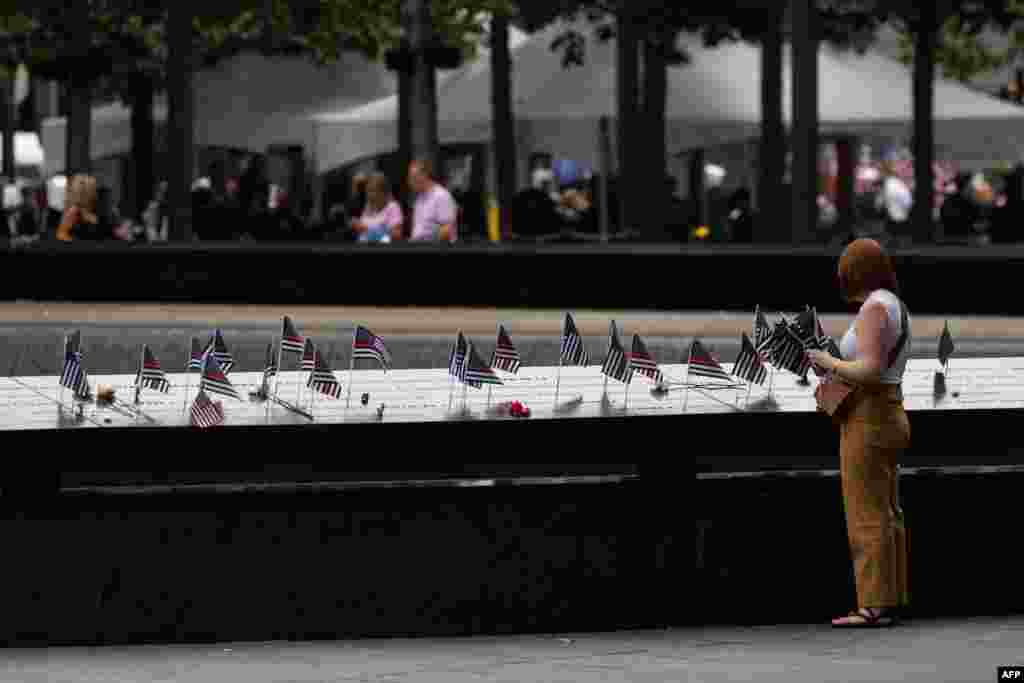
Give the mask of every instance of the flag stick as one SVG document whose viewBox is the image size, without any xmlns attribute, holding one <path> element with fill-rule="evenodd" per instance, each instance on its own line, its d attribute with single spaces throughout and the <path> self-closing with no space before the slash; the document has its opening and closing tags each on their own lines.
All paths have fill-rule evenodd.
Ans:
<svg viewBox="0 0 1024 683">
<path fill-rule="evenodd" d="M 58 393 L 57 402 L 59 406 L 63 407 L 63 393 L 64 387 L 62 383 L 64 365 L 68 341 L 68 337 L 66 334 L 64 340 L 63 350 L 59 348 L 58 381 Z"/>
<path fill-rule="evenodd" d="M 279 341 L 278 361 L 277 370 L 275 381 L 274 396 L 277 399 L 280 380 L 283 370 L 282 364 L 283 348 L 283 339 L 284 323 L 282 319 L 282 335 Z"/>
<path fill-rule="evenodd" d="M 493 386 L 492 384 L 488 384 L 488 393 L 487 404 L 487 408 L 490 408 L 491 400 L 491 393 Z"/>
<path fill-rule="evenodd" d="M 463 380 L 463 409 L 462 407 L 464 413 L 468 413 L 468 384 Z M 468 357 L 466 361 L 468 363 Z"/>
<path fill-rule="evenodd" d="M 559 363 L 556 378 L 556 390 L 554 402 L 557 405 L 559 395 L 560 385 L 560 375 L 562 367 L 563 361 L 560 350 Z"/>
<path fill-rule="evenodd" d="M 692 352 L 693 346 L 691 345 L 688 357 L 686 373 L 684 377 L 684 399 L 682 408 L 682 412 L 685 413 L 687 408 L 689 387 L 688 378 L 692 357 Z"/>
<path fill-rule="evenodd" d="M 450 413 L 452 406 L 453 397 L 454 381 L 454 376 L 449 371 L 449 399 L 448 410 Z"/>
<path fill-rule="evenodd" d="M 353 330 L 353 335 L 352 350 L 350 356 L 350 361 L 349 378 L 346 402 L 346 412 L 349 408 L 352 387 L 352 383 L 354 363 L 355 337 L 355 330 Z"/>
<path fill-rule="evenodd" d="M 744 403 L 745 407 L 748 403 L 749 405 L 749 400 L 752 388 L 753 383 L 752 382 L 748 382 L 748 388 L 745 401 Z"/>
<path fill-rule="evenodd" d="M 190 337 L 190 342 L 187 351 L 187 360 L 185 370 L 185 380 L 186 378 L 183 401 L 183 415 L 187 409 L 190 384 L 190 372 L 192 341 L 196 337 Z"/>
<path fill-rule="evenodd" d="M 134 405 L 138 406 L 140 402 L 140 395 L 145 352 L 146 345 L 143 343 L 140 353 L 140 363 L 138 373 L 135 382 L 135 388 Z"/>
</svg>

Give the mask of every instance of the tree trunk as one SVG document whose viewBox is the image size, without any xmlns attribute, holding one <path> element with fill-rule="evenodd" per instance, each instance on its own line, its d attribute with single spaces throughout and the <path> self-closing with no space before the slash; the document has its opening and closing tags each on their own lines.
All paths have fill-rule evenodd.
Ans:
<svg viewBox="0 0 1024 683">
<path fill-rule="evenodd" d="M 407 185 L 407 172 L 409 164 L 413 158 L 412 143 L 412 74 L 410 69 L 399 69 L 397 74 L 398 80 L 398 147 L 393 169 L 396 194 L 403 207 L 404 215 L 411 216 L 412 200 L 411 193 Z M 403 224 L 403 231 L 407 237 L 411 233 L 411 221 L 407 220 Z M 402 39 L 401 50 L 408 50 L 410 46 L 408 40 Z"/>
<path fill-rule="evenodd" d="M 442 173 L 439 163 L 437 111 L 436 69 L 427 62 L 425 48 L 430 44 L 433 33 L 432 21 L 429 3 L 425 0 L 404 0 L 409 6 L 408 10 L 412 25 L 410 41 L 413 52 L 414 71 L 412 75 L 411 93 L 412 149 L 414 158 L 424 158 L 429 160 L 438 174 Z"/>
<path fill-rule="evenodd" d="M 922 2 L 919 6 L 921 13 L 920 21 L 916 27 L 913 75 L 914 121 L 913 147 L 915 186 L 911 223 L 914 232 L 915 241 L 922 240 L 932 241 L 934 228 L 933 212 L 934 184 L 933 162 L 934 158 L 934 94 L 935 52 L 938 26 L 933 5 Z"/>
<path fill-rule="evenodd" d="M 517 154 L 513 106 L 511 54 L 509 44 L 509 21 L 507 15 L 496 13 L 491 22 L 492 117 L 493 123 L 495 168 L 497 179 L 497 193 L 499 212 L 499 221 L 502 239 L 508 239 L 511 232 L 510 209 L 517 190 Z"/>
<path fill-rule="evenodd" d="M 666 189 L 667 161 L 666 113 L 667 107 L 668 67 L 665 55 L 665 44 L 674 40 L 674 34 L 663 29 L 657 38 L 644 40 L 643 91 L 643 125 L 638 128 L 645 139 L 645 154 L 643 158 L 646 191 L 643 195 L 648 206 L 642 228 L 651 241 L 661 242 L 667 240 L 665 223 L 668 194 Z"/>
<path fill-rule="evenodd" d="M 14 104 L 14 77 L 13 72 L 10 77 L 4 78 L 2 91 L 3 117 L 2 147 L 3 153 L 3 176 L 12 182 L 16 175 L 16 160 L 14 150 L 14 141 L 17 124 L 16 108 Z"/>
<path fill-rule="evenodd" d="M 796 243 L 808 242 L 814 238 L 818 221 L 817 197 L 818 193 L 818 48 L 817 11 L 814 3 L 809 0 L 791 0 L 793 32 L 792 43 L 792 64 L 793 128 L 792 197 L 793 205 L 792 240 Z"/>
<path fill-rule="evenodd" d="M 167 86 L 169 110 L 168 115 L 167 137 L 168 199 L 170 207 L 170 238 L 174 240 L 192 241 L 191 185 L 195 176 L 194 92 L 192 70 L 192 14 L 186 4 L 173 6 L 169 13 Z"/>
<path fill-rule="evenodd" d="M 780 229 L 784 223 L 782 217 L 784 213 L 780 211 L 786 162 L 786 134 L 783 118 L 783 52 L 782 13 L 767 13 L 771 18 L 765 29 L 762 45 L 761 104 L 762 120 L 760 134 L 757 198 L 758 217 L 754 241 L 763 243 L 784 241 Z"/>
<path fill-rule="evenodd" d="M 82 74 L 73 74 L 68 83 L 68 111 L 65 130 L 65 174 L 69 177 L 77 173 L 91 173 L 91 123 L 92 85 L 91 79 Z M 71 5 L 71 12 L 75 13 L 78 30 L 74 33 L 75 53 L 85 59 L 91 45 L 90 16 L 89 4 L 84 2 Z"/>
<path fill-rule="evenodd" d="M 155 92 L 153 81 L 145 76 L 139 76 L 134 80 L 131 104 L 131 117 L 133 172 L 134 191 L 132 195 L 131 215 L 140 215 L 152 200 L 155 187 L 155 127 L 153 111 Z"/>
<path fill-rule="evenodd" d="M 637 127 L 639 108 L 639 82 L 640 78 L 639 45 L 635 18 L 628 11 L 623 11 L 618 15 L 616 32 L 617 54 L 616 76 L 617 80 L 617 140 L 618 162 L 619 230 L 633 230 L 639 216 L 634 213 L 637 183 L 637 170 L 642 163 L 642 149 L 637 149 Z"/>
</svg>

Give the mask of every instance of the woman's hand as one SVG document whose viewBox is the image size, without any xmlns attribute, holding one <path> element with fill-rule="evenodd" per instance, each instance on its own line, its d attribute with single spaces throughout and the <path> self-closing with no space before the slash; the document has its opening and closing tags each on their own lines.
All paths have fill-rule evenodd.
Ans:
<svg viewBox="0 0 1024 683">
<path fill-rule="evenodd" d="M 351 222 L 351 227 L 354 232 L 361 234 L 367 232 L 368 226 L 362 221 L 354 218 Z"/>
<path fill-rule="evenodd" d="M 831 371 L 835 369 L 838 360 L 826 351 L 818 350 L 809 350 L 805 352 L 812 364 L 826 371 Z"/>
</svg>

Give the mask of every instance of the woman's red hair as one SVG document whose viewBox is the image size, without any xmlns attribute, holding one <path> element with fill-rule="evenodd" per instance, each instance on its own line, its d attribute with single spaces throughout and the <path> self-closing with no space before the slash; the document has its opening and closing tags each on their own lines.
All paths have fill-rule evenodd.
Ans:
<svg viewBox="0 0 1024 683">
<path fill-rule="evenodd" d="M 854 241 L 847 246 L 839 261 L 839 288 L 844 299 L 850 301 L 853 297 L 861 295 L 866 296 L 879 289 L 885 289 L 897 294 L 899 286 L 890 257 L 878 242 L 871 239 L 862 238 Z"/>
</svg>

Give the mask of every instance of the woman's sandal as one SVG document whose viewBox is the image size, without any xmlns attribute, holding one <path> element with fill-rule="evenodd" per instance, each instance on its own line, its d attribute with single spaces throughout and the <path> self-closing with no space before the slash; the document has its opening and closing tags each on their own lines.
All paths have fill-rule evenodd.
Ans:
<svg viewBox="0 0 1024 683">
<path fill-rule="evenodd" d="M 871 628 L 888 627 L 896 624 L 896 617 L 888 610 L 876 608 L 860 608 L 846 616 L 832 620 L 832 626 L 838 628 Z"/>
</svg>

